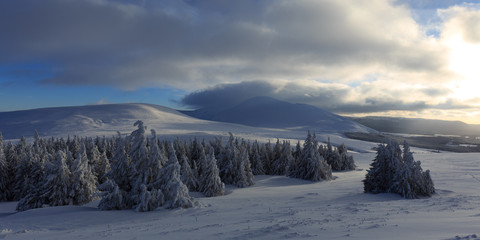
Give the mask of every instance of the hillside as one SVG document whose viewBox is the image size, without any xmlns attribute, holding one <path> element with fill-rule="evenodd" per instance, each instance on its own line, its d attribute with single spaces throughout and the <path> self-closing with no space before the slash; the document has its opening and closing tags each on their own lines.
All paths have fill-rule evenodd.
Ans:
<svg viewBox="0 0 480 240">
<path fill-rule="evenodd" d="M 434 135 L 434 134 L 455 135 L 480 136 L 480 125 L 473 125 L 458 121 L 450 121 L 426 119 L 410 118 L 379 117 L 363 117 L 361 118 L 354 118 L 352 119 L 364 125 L 381 132 L 383 132 L 413 134 Z"/>
<path fill-rule="evenodd" d="M 193 135 L 201 137 L 208 135 L 226 135 L 230 132 L 234 132 L 240 136 L 247 134 L 258 132 L 262 132 L 268 135 L 275 135 L 275 130 L 263 130 L 255 128 L 233 124 L 208 121 L 198 119 L 190 117 L 175 110 L 161 106 L 149 104 L 130 104 L 115 104 L 49 108 L 38 109 L 0 113 L 0 129 L 5 139 L 17 139 L 23 136 L 32 137 L 36 129 L 40 136 L 66 136 L 70 135 L 89 136 L 108 136 L 115 135 L 117 131 L 124 133 L 129 133 L 134 129 L 133 124 L 136 120 L 142 120 L 149 129 L 155 129 L 159 135 Z"/>
<path fill-rule="evenodd" d="M 372 130 L 348 118 L 343 117 L 313 106 L 304 104 L 294 104 L 278 100 L 268 97 L 256 97 L 245 101 L 237 105 L 229 107 L 225 109 L 201 109 L 184 113 L 194 117 L 209 120 L 224 122 L 234 123 L 257 127 L 278 128 L 290 128 L 313 129 L 317 131 L 326 133 L 349 132 L 368 132 Z"/>
</svg>

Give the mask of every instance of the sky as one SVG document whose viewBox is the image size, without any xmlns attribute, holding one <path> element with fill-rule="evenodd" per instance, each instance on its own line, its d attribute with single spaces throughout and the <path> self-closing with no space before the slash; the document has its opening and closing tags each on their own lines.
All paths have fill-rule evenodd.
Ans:
<svg viewBox="0 0 480 240">
<path fill-rule="evenodd" d="M 268 96 L 295 103 L 306 103 L 346 116 L 380 116 L 413 117 L 462 121 L 470 123 L 480 124 L 480 12 L 480 1 L 426 0 L 246 0 L 239 1 L 196 0 L 5 0 L 0 2 L 0 112 L 46 107 L 135 102 L 153 103 L 179 109 L 190 109 L 233 105 L 254 96 Z"/>
</svg>

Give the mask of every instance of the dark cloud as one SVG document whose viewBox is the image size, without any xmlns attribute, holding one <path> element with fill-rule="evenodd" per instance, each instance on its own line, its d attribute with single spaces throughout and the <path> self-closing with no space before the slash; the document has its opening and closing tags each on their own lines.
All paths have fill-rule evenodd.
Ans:
<svg viewBox="0 0 480 240">
<path fill-rule="evenodd" d="M 225 84 L 199 91 L 194 92 L 187 95 L 181 100 L 182 104 L 198 108 L 221 107 L 228 107 L 242 102 L 248 99 L 258 96 L 270 96 L 274 95 L 275 87 L 271 84 L 267 82 L 255 81 L 250 82 L 245 82 L 234 84 Z"/>
<path fill-rule="evenodd" d="M 408 11 L 383 1 L 315 1 L 311 0 L 291 1 L 248 0 L 242 1 L 165 1 L 61 0 L 17 0 L 13 1 L 0 1 L 0 27 L 2 34 L 0 49 L 0 64 L 22 64 L 28 62 L 47 62 L 55 68 L 54 74 L 42 82 L 50 84 L 83 85 L 107 85 L 130 89 L 148 86 L 170 86 L 191 90 L 226 82 L 238 82 L 252 79 L 299 80 L 325 78 L 345 81 L 378 71 L 402 71 L 424 72 L 434 74 L 441 73 L 446 63 L 444 51 L 432 47 L 416 34 L 416 25 L 408 16 Z M 369 11 L 365 14 L 356 14 L 360 11 Z"/>
<path fill-rule="evenodd" d="M 303 103 L 315 106 L 337 113 L 344 114 L 367 113 L 374 113 L 394 111 L 405 111 L 418 112 L 429 109 L 449 110 L 450 109 L 467 109 L 472 108 L 472 106 L 450 99 L 437 104 L 430 104 L 424 101 L 407 101 L 395 96 L 395 91 L 390 92 L 390 97 L 371 97 L 361 89 L 348 88 L 344 86 L 341 87 L 334 84 L 327 84 L 313 87 L 307 84 L 289 83 L 282 85 L 275 85 L 267 82 L 255 81 L 253 82 L 245 82 L 233 84 L 225 84 L 192 93 L 187 95 L 182 99 L 181 103 L 187 105 L 197 108 L 208 108 L 229 107 L 251 98 L 259 96 L 266 96 L 294 103 Z M 349 97 L 356 91 L 360 91 L 359 97 L 353 100 Z M 413 95 L 415 90 L 408 90 Z M 425 90 L 418 90 L 421 93 Z"/>
</svg>

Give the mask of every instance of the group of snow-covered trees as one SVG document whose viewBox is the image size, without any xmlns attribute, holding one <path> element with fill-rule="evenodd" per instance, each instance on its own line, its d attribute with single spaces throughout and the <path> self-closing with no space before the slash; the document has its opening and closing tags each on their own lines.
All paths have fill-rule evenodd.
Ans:
<svg viewBox="0 0 480 240">
<path fill-rule="evenodd" d="M 386 144 L 380 144 L 377 149 L 377 154 L 370 167 L 364 180 L 364 191 L 371 193 L 396 193 L 401 195 L 402 197 L 411 199 L 415 198 L 431 196 L 435 191 L 433 182 L 431 178 L 429 170 L 424 171 L 422 170 L 420 161 L 415 161 L 409 147 L 408 143 L 404 142 L 402 151 L 398 143 L 394 141 L 390 141 Z"/>
<path fill-rule="evenodd" d="M 353 158 L 349 156 L 344 145 L 334 148 L 329 142 L 325 147 L 319 144 L 315 135 L 309 132 L 302 148 L 299 141 L 294 149 L 288 141 L 269 143 L 250 142 L 230 136 L 226 144 L 219 138 L 208 142 L 195 139 L 186 142 L 178 139 L 173 141 L 159 140 L 153 129 L 148 137 L 143 122 L 137 121 L 134 125 L 138 128 L 127 136 L 118 135 L 111 138 L 88 138 L 70 137 L 66 140 L 53 138 L 43 139 L 36 134 L 32 143 L 28 143 L 24 137 L 14 145 L 10 142 L 5 144 L 0 133 L 0 201 L 19 201 L 17 210 L 24 210 L 46 206 L 81 205 L 89 202 L 96 198 L 101 198 L 99 208 L 104 210 L 123 209 L 135 209 L 139 211 L 149 211 L 161 207 L 167 208 L 190 207 L 196 204 L 194 199 L 189 196 L 189 191 L 202 192 L 207 198 L 225 194 L 225 183 L 239 187 L 247 187 L 254 184 L 254 175 L 283 175 L 315 181 L 332 179 L 332 170 L 351 170 L 355 168 Z"/>
</svg>

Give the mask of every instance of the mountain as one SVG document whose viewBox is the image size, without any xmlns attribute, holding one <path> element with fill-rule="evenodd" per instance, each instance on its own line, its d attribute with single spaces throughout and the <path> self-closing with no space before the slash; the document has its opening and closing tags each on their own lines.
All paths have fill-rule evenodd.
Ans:
<svg viewBox="0 0 480 240">
<path fill-rule="evenodd" d="M 202 119 L 216 121 L 234 123 L 257 127 L 276 128 L 300 128 L 309 129 L 322 132 L 367 132 L 372 130 L 348 118 L 343 117 L 313 106 L 305 104 L 294 104 L 268 97 L 256 97 L 245 101 L 237 105 L 224 109 L 219 109 L 205 108 L 189 112 L 184 111 L 185 114 Z"/>
<path fill-rule="evenodd" d="M 426 119 L 412 118 L 375 117 L 363 117 L 361 118 L 354 118 L 352 119 L 364 125 L 381 132 L 415 134 L 434 135 L 432 134 L 455 135 L 480 135 L 480 125 L 473 125 L 458 121 L 450 121 Z"/>
<path fill-rule="evenodd" d="M 155 129 L 159 135 L 170 135 L 174 136 L 183 135 L 193 135 L 197 136 L 208 135 L 226 135 L 230 132 L 234 132 L 240 136 L 261 131 L 256 128 L 232 124 L 222 123 L 202 120 L 191 117 L 181 113 L 176 110 L 161 106 L 149 104 L 133 104 L 114 104 L 48 108 L 8 112 L 0 112 L 0 129 L 5 139 L 17 139 L 22 136 L 29 137 L 33 136 L 35 130 L 37 130 L 40 136 L 61 136 L 63 137 L 76 135 L 83 136 L 110 136 L 115 135 L 117 131 L 124 133 L 129 133 L 135 129 L 133 125 L 135 121 L 142 120 L 149 129 Z M 274 135 L 274 131 L 270 131 L 267 135 Z"/>
</svg>

